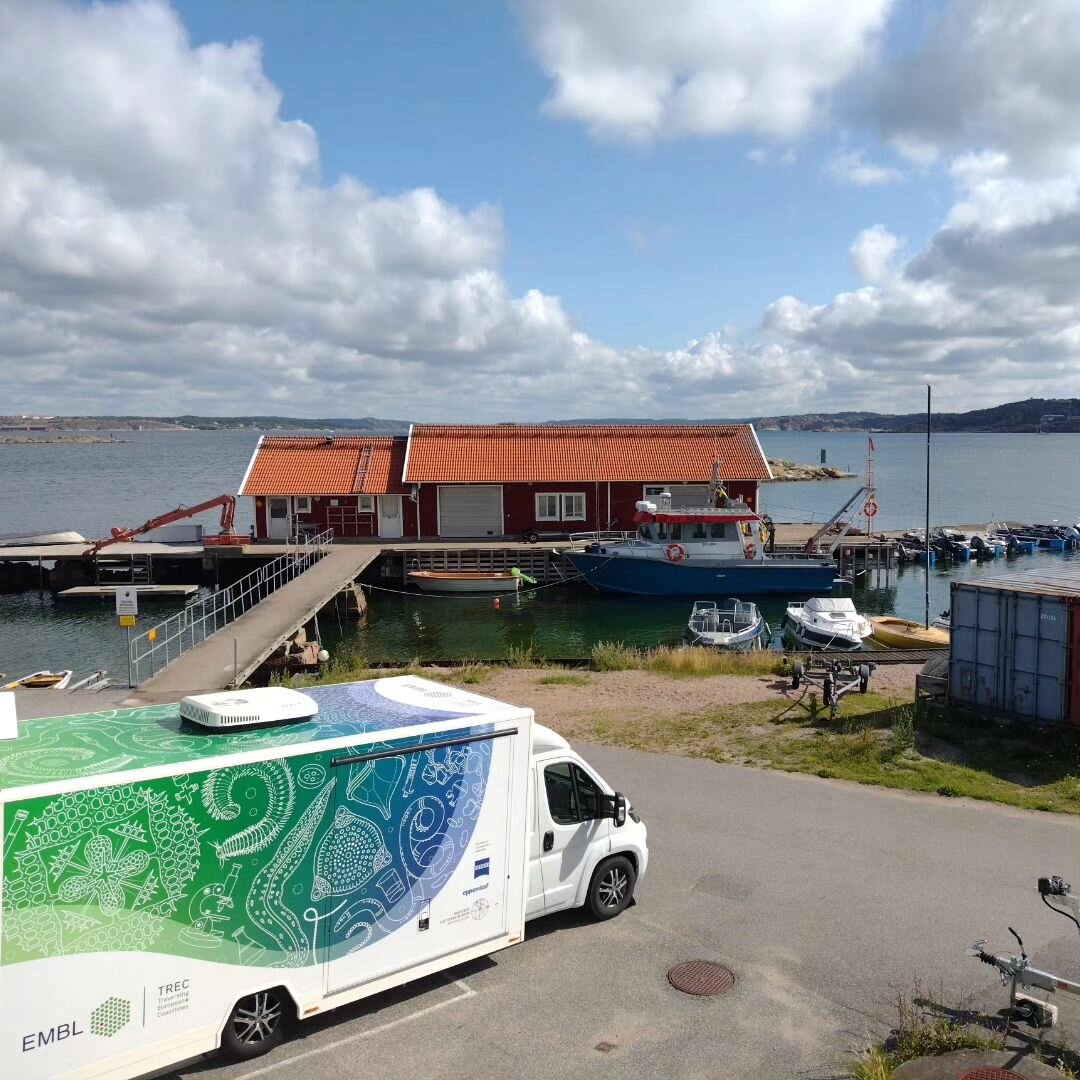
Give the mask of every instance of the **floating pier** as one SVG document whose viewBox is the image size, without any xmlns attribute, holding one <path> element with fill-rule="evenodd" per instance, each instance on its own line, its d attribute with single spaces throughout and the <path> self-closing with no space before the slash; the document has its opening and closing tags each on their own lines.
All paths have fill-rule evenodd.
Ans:
<svg viewBox="0 0 1080 1080">
<path fill-rule="evenodd" d="M 110 585 L 76 586 L 59 591 L 57 595 L 65 599 L 100 599 L 114 597 L 118 590 L 135 591 L 139 597 L 154 598 L 162 598 L 189 597 L 197 594 L 201 586 L 192 584 L 157 585 L 138 584 L 134 585 Z"/>
</svg>

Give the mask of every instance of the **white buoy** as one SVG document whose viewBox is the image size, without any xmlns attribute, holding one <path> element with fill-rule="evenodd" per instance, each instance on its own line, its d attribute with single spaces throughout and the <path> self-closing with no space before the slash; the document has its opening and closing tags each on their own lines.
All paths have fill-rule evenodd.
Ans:
<svg viewBox="0 0 1080 1080">
<path fill-rule="evenodd" d="M 319 661 L 324 663 L 328 661 L 330 657 L 329 652 L 325 649 L 319 649 L 317 656 Z"/>
</svg>

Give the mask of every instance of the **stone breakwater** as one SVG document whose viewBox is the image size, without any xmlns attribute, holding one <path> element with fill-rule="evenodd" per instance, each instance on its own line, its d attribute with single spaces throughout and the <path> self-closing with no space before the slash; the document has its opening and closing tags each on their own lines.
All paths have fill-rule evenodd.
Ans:
<svg viewBox="0 0 1080 1080">
<path fill-rule="evenodd" d="M 769 464 L 775 481 L 811 481 L 854 478 L 855 474 L 847 472 L 839 468 L 826 465 L 819 466 L 795 463 L 782 459 L 769 459 Z"/>
</svg>

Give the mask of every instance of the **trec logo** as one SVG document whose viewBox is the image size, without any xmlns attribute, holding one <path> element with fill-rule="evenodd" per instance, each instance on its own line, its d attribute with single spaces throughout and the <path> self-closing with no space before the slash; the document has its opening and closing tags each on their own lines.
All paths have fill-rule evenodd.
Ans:
<svg viewBox="0 0 1080 1080">
<path fill-rule="evenodd" d="M 111 1037 L 115 1035 L 131 1021 L 131 1005 L 130 1001 L 116 997 L 111 997 L 92 1011 L 90 1029 L 93 1034 L 105 1037 Z"/>
</svg>

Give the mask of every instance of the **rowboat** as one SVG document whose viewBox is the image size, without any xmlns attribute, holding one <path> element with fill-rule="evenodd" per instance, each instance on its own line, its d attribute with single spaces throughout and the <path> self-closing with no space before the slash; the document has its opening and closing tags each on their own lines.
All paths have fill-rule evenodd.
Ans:
<svg viewBox="0 0 1080 1080">
<path fill-rule="evenodd" d="M 947 648 L 951 642 L 948 630 L 933 626 L 928 628 L 916 622 L 889 616 L 875 616 L 870 618 L 873 629 L 873 636 L 878 642 L 892 648 L 905 649 Z"/>
<path fill-rule="evenodd" d="M 519 589 L 522 579 L 521 575 L 510 572 L 438 571 L 417 570 L 408 572 L 408 578 L 424 592 L 437 593 L 499 593 L 512 592 Z"/>
<path fill-rule="evenodd" d="M 42 689 L 55 689 L 60 690 L 66 688 L 71 679 L 73 672 L 69 670 L 63 670 L 56 672 L 42 670 L 0 686 L 0 690 L 11 690 L 27 688 Z"/>
</svg>

